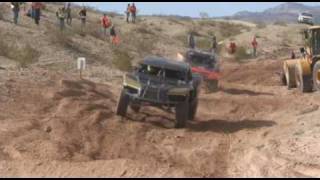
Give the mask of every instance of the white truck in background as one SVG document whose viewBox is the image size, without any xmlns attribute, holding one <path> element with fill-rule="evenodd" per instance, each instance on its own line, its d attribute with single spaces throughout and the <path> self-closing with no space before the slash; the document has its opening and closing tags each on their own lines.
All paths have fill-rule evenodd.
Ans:
<svg viewBox="0 0 320 180">
<path fill-rule="evenodd" d="M 304 23 L 308 24 L 313 25 L 313 17 L 311 13 L 302 12 L 304 13 L 300 13 L 298 17 L 298 22 L 300 23 Z"/>
</svg>

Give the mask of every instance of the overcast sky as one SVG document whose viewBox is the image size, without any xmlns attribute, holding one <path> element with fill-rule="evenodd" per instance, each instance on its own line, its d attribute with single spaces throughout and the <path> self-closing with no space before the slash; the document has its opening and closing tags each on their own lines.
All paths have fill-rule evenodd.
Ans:
<svg viewBox="0 0 320 180">
<path fill-rule="evenodd" d="M 195 17 L 199 17 L 199 12 L 206 12 L 212 17 L 226 16 L 231 15 L 239 11 L 247 10 L 257 12 L 262 11 L 268 8 L 275 7 L 283 2 L 135 2 L 140 14 L 144 14 L 148 15 L 157 14 L 170 15 L 170 14 Z M 125 10 L 128 3 L 126 2 L 78 2 L 78 4 L 83 4 L 92 6 L 97 8 L 101 10 L 118 12 L 119 13 L 123 13 Z M 304 2 L 303 4 L 314 6 L 320 6 L 320 2 Z"/>
</svg>

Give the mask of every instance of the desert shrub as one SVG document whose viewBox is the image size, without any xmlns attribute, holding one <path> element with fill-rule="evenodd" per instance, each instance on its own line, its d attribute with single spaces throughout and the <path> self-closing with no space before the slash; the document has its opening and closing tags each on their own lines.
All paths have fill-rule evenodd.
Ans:
<svg viewBox="0 0 320 180">
<path fill-rule="evenodd" d="M 261 21 L 262 22 L 257 22 L 255 23 L 257 28 L 260 29 L 266 28 L 267 27 L 266 23 Z"/>
<path fill-rule="evenodd" d="M 275 23 L 274 21 L 274 25 L 283 26 L 287 26 L 287 23 L 282 21 L 276 21 Z"/>
<path fill-rule="evenodd" d="M 157 44 L 158 38 L 158 37 L 154 35 L 152 35 L 148 33 L 142 34 L 144 33 L 135 33 L 135 31 L 129 31 L 131 32 L 127 32 L 121 35 L 122 39 L 122 42 L 126 42 L 127 43 L 123 44 L 124 47 L 122 48 L 126 48 L 128 51 L 130 50 L 135 52 L 141 56 L 143 56 L 150 55 L 150 54 L 155 47 L 156 42 Z"/>
<path fill-rule="evenodd" d="M 29 66 L 31 64 L 38 61 L 38 59 L 40 55 L 39 51 L 38 51 L 31 46 L 30 44 L 26 44 L 21 46 L 20 44 L 10 44 L 6 41 L 4 40 L 3 35 L 1 35 L 0 42 L 0 55 L 8 58 L 18 63 L 20 67 L 25 68 Z"/>
<path fill-rule="evenodd" d="M 5 3 L 1 3 L 3 4 L 0 4 L 0 20 L 4 20 L 5 16 L 5 14 L 7 14 L 9 10 L 8 11 L 8 7 L 6 7 Z"/>
<path fill-rule="evenodd" d="M 159 27 L 155 27 L 155 30 L 159 32 L 162 32 L 163 30 L 163 29 Z"/>
<path fill-rule="evenodd" d="M 134 31 L 138 33 L 143 34 L 155 35 L 154 32 L 152 32 L 149 28 L 148 30 L 147 26 L 143 26 L 143 27 L 140 26 L 134 29 Z"/>
<path fill-rule="evenodd" d="M 243 25 L 239 24 L 235 24 L 227 22 L 219 22 L 219 29 L 221 29 L 221 31 L 220 32 L 223 38 L 227 38 L 233 36 L 237 36 L 235 35 L 241 34 L 243 29 L 250 30 L 250 27 Z"/>
<path fill-rule="evenodd" d="M 237 61 L 241 61 L 242 60 L 251 58 L 251 54 L 248 54 L 247 52 L 247 48 L 243 46 L 239 46 L 238 48 L 237 46 L 237 49 L 235 53 L 235 58 Z"/>
<path fill-rule="evenodd" d="M 181 34 L 177 35 L 173 38 L 175 39 L 183 44 L 184 47 L 187 47 L 188 43 L 187 45 L 188 41 L 187 40 L 187 35 L 186 35 Z"/>
<path fill-rule="evenodd" d="M 131 58 L 127 51 L 118 49 L 114 49 L 113 52 L 113 57 L 112 62 L 115 67 L 122 71 L 130 71 L 132 69 Z"/>
<path fill-rule="evenodd" d="M 202 20 L 198 22 L 200 26 L 207 26 L 216 27 L 217 23 L 215 21 L 209 20 Z"/>
</svg>

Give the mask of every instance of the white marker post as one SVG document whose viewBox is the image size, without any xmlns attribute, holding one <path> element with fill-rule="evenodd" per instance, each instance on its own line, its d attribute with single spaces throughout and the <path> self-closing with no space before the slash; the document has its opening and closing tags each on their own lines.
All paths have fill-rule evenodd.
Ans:
<svg viewBox="0 0 320 180">
<path fill-rule="evenodd" d="M 85 70 L 86 66 L 86 59 L 83 57 L 79 57 L 77 60 L 77 65 L 80 75 L 80 79 L 82 79 L 82 70 Z"/>
</svg>

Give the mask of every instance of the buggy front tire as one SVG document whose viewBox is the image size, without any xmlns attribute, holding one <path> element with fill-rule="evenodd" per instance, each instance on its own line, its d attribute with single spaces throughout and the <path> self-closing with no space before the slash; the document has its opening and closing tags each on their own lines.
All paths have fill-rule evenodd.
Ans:
<svg viewBox="0 0 320 180">
<path fill-rule="evenodd" d="M 130 100 L 129 95 L 126 94 L 126 90 L 124 88 L 122 91 L 118 102 L 116 114 L 119 116 L 125 117 L 127 112 L 128 107 Z"/>
<path fill-rule="evenodd" d="M 189 119 L 189 102 L 187 101 L 183 101 L 185 102 L 179 103 L 177 104 L 175 109 L 176 111 L 176 117 L 175 128 L 184 128 L 188 119 Z"/>
</svg>

